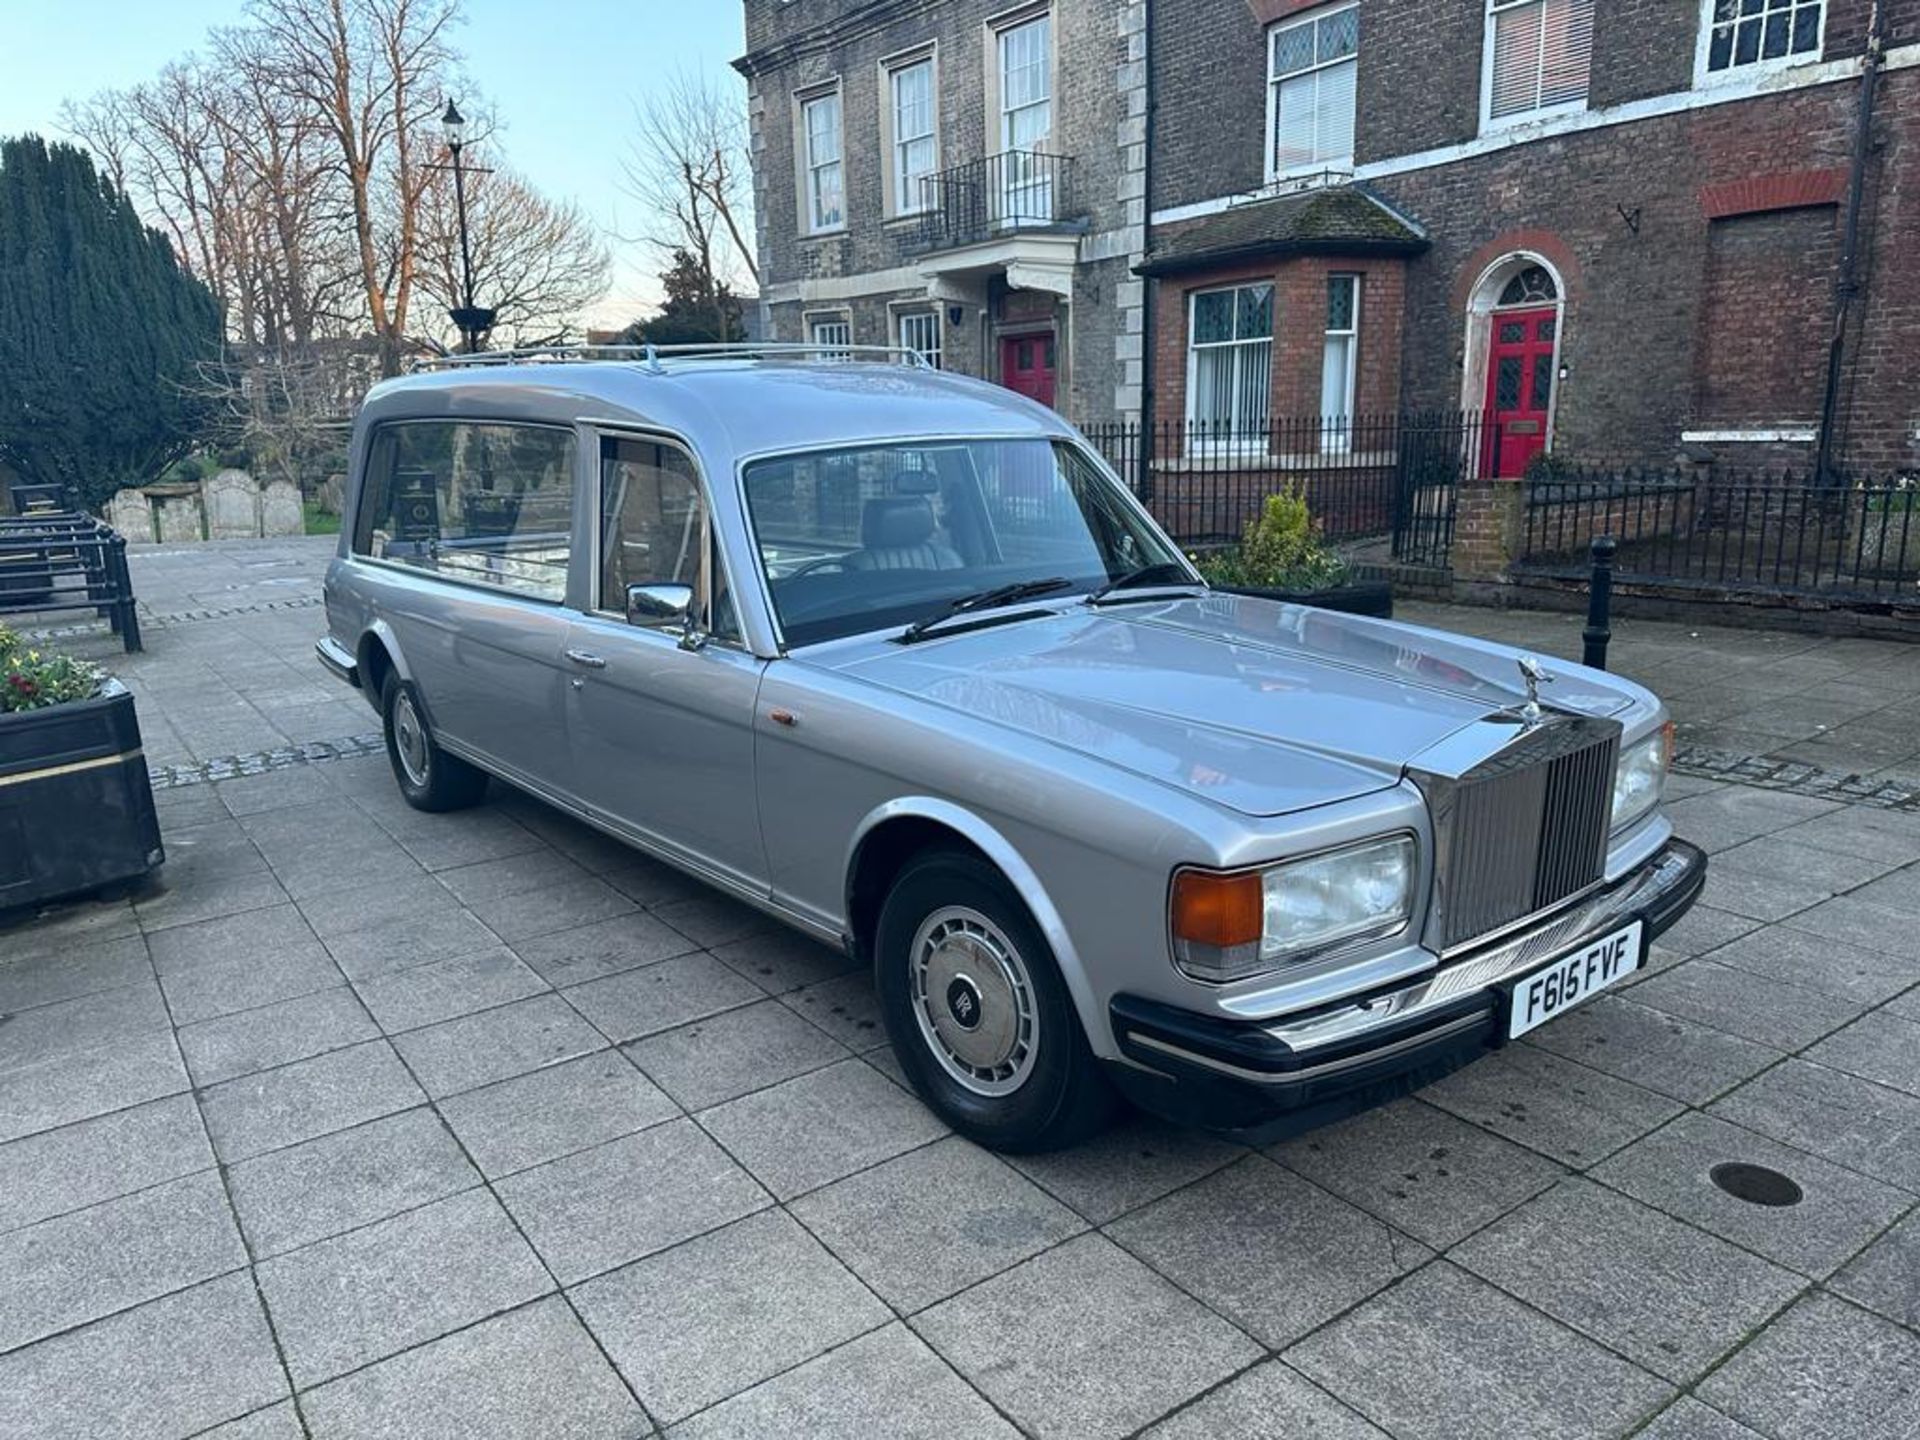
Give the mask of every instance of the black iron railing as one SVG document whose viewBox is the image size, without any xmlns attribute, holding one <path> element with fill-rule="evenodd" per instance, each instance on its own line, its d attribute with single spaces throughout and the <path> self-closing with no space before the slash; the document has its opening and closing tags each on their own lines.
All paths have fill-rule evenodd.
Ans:
<svg viewBox="0 0 1920 1440">
<path fill-rule="evenodd" d="M 1347 540 L 1392 535 L 1395 558 L 1421 567 L 1445 568 L 1450 554 L 1457 482 L 1477 466 L 1485 450 L 1483 417 L 1477 412 L 1437 411 L 1353 416 L 1272 416 L 1254 424 L 1219 426 L 1180 422 L 1093 425 L 1085 433 L 1150 507 L 1169 533 L 1182 544 L 1201 546 L 1236 542 L 1269 496 L 1289 486 L 1299 487 L 1328 539 Z"/>
<path fill-rule="evenodd" d="M 1606 471 L 1562 466 L 1527 481 L 1524 543 L 1514 572 L 1561 578 L 1585 578 L 1589 541 L 1603 535 L 1618 542 L 1613 572 L 1618 583 L 1876 601 L 1920 609 L 1920 486 L 1909 480 L 1821 485 L 1804 476 L 1698 471 Z"/>
<path fill-rule="evenodd" d="M 129 653 L 142 649 L 124 539 L 103 522 L 81 512 L 46 512 L 0 519 L 0 615 L 64 611 L 92 610 L 109 621 Z"/>
<path fill-rule="evenodd" d="M 1073 157 L 1030 151 L 1015 150 L 984 156 L 919 180 L 919 224 L 908 237 L 908 248 L 921 253 L 983 242 L 1015 229 L 1045 226 L 1063 222 L 1076 216 Z"/>
</svg>

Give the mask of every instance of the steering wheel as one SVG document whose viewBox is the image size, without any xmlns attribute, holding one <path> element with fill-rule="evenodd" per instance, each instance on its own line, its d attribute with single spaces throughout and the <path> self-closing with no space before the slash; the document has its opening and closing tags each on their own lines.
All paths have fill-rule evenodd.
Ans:
<svg viewBox="0 0 1920 1440">
<path fill-rule="evenodd" d="M 849 569 L 846 555 L 833 555 L 820 557 L 806 562 L 787 572 L 782 580 L 792 580 L 832 566 L 842 571 Z"/>
</svg>

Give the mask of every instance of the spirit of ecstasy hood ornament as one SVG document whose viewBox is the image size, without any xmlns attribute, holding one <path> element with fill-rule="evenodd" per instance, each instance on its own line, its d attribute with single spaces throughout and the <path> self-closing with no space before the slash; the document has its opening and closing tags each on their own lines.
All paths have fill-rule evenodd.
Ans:
<svg viewBox="0 0 1920 1440">
<path fill-rule="evenodd" d="M 1529 725 L 1541 719 L 1542 709 L 1539 700 L 1539 686 L 1544 683 L 1553 683 L 1555 679 L 1535 657 L 1522 655 L 1517 661 L 1527 693 L 1527 701 L 1521 712 L 1522 717 Z"/>
</svg>

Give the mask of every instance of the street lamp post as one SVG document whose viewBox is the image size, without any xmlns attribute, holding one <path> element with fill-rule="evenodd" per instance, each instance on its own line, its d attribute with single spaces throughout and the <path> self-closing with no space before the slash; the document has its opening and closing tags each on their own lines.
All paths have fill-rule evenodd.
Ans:
<svg viewBox="0 0 1920 1440">
<path fill-rule="evenodd" d="M 449 310 L 450 318 L 462 334 L 464 349 L 469 353 L 478 352 L 480 336 L 491 329 L 495 316 L 494 310 L 476 306 L 474 301 L 470 247 L 464 192 L 464 167 L 462 158 L 465 141 L 466 122 L 453 100 L 449 99 L 442 120 L 443 131 L 452 160 L 462 267 L 462 304 Z"/>
</svg>

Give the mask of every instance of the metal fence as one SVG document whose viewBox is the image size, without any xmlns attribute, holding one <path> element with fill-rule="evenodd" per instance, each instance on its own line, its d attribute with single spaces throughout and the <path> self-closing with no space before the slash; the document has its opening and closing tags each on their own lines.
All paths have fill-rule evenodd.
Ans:
<svg viewBox="0 0 1920 1440">
<path fill-rule="evenodd" d="M 1819 484 L 1804 476 L 1720 472 L 1604 471 L 1560 466 L 1527 480 L 1524 539 L 1514 572 L 1563 578 L 1584 577 L 1588 545 L 1598 535 L 1617 540 L 1616 576 L 1623 583 L 1880 602 L 1920 609 L 1920 488 L 1909 482 Z"/>
<path fill-rule="evenodd" d="M 919 223 L 907 235 L 908 250 L 923 253 L 984 241 L 1012 229 L 1055 224 L 1075 215 L 1077 208 L 1072 157 L 1034 151 L 1012 150 L 978 158 L 919 180 Z"/>
<path fill-rule="evenodd" d="M 1179 543 L 1198 546 L 1233 543 L 1258 515 L 1267 495 L 1298 486 L 1329 539 L 1342 541 L 1392 535 L 1395 557 L 1411 564 L 1444 568 L 1451 547 L 1456 482 L 1478 464 L 1485 453 L 1485 421 L 1478 412 L 1435 411 L 1384 415 L 1271 417 L 1256 425 L 1217 427 L 1181 422 L 1095 424 L 1084 431 Z"/>
<path fill-rule="evenodd" d="M 0 518 L 0 615 L 83 610 L 91 609 L 108 620 L 129 653 L 142 649 L 124 538 L 100 520 L 80 512 L 39 512 L 24 516 Z"/>
</svg>

